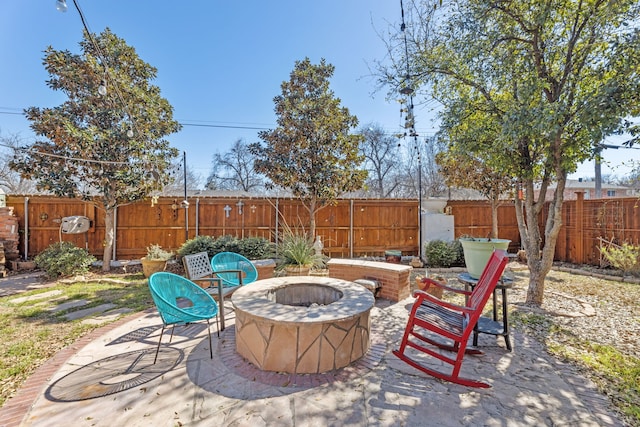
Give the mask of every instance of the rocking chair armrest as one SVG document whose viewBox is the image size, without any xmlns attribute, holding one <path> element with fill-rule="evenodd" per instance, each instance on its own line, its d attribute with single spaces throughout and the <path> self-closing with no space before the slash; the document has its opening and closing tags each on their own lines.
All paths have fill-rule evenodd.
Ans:
<svg viewBox="0 0 640 427">
<path fill-rule="evenodd" d="M 420 290 L 415 290 L 413 296 L 417 298 L 415 304 L 421 304 L 423 300 L 427 300 L 434 304 L 456 311 L 463 313 L 471 314 L 473 311 L 471 308 L 447 302 L 431 295 L 426 292 Z"/>
<path fill-rule="evenodd" d="M 430 285 L 434 285 L 444 290 L 455 293 L 462 294 L 467 296 L 471 295 L 471 291 L 464 290 L 456 288 L 450 287 L 434 280 L 429 278 L 424 278 L 420 280 L 424 283 L 429 283 Z"/>
</svg>

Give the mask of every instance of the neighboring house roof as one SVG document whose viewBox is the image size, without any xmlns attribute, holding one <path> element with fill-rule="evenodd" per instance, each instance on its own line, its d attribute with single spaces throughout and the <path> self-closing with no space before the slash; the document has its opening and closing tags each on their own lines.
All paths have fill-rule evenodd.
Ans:
<svg viewBox="0 0 640 427">
<path fill-rule="evenodd" d="M 263 195 L 254 194 L 242 191 L 213 190 L 187 190 L 187 197 L 191 198 L 194 197 L 226 197 L 230 198 L 241 197 L 249 198 L 254 197 L 263 197 Z M 184 198 L 184 191 L 176 190 L 167 190 L 160 194 L 160 195 L 164 197 L 169 197 Z"/>
<path fill-rule="evenodd" d="M 450 200 L 486 200 L 488 199 L 478 191 L 473 189 L 463 188 L 451 188 L 449 192 L 450 196 Z"/>
<path fill-rule="evenodd" d="M 579 179 L 575 180 L 567 179 L 565 187 L 567 189 L 595 189 L 595 181 L 584 181 Z M 606 183 L 602 183 L 601 186 L 602 189 L 619 190 L 628 190 L 632 189 L 631 187 L 623 186 L 615 184 Z M 554 189 L 558 186 L 556 182 L 549 184 L 548 189 Z"/>
</svg>

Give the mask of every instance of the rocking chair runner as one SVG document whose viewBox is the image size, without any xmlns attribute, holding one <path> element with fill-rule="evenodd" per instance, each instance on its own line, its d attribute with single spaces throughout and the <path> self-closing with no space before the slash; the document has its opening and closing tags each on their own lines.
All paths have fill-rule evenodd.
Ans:
<svg viewBox="0 0 640 427">
<path fill-rule="evenodd" d="M 489 384 L 459 376 L 462 363 L 465 353 L 474 354 L 483 353 L 476 349 L 467 349 L 468 340 L 489 298 L 492 294 L 507 264 L 507 256 L 505 251 L 496 250 L 491 256 L 479 280 L 473 291 L 468 291 L 451 288 L 432 281 L 434 285 L 467 296 L 466 306 L 460 306 L 443 301 L 423 291 L 415 291 L 413 296 L 418 297 L 414 303 L 409 317 L 400 348 L 393 351 L 396 356 L 410 365 L 424 372 L 437 378 L 467 386 L 489 388 Z M 411 347 L 448 364 L 452 365 L 451 373 L 442 372 L 426 366 L 406 354 L 407 347 Z M 420 341 L 430 344 L 445 350 L 457 353 L 455 359 L 442 354 L 435 349 L 425 347 Z M 425 329 L 432 336 L 428 336 L 418 332 L 418 328 Z M 440 338 L 450 341 L 446 344 L 431 337 Z M 409 338 L 417 338 L 419 341 Z"/>
</svg>

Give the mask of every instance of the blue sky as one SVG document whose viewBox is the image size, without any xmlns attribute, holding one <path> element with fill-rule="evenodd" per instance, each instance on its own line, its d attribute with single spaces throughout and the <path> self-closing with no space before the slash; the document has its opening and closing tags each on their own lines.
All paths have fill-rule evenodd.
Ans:
<svg viewBox="0 0 640 427">
<path fill-rule="evenodd" d="M 274 128 L 275 124 L 273 97 L 279 94 L 281 82 L 288 79 L 296 61 L 309 57 L 314 64 L 324 58 L 336 67 L 331 87 L 344 106 L 359 118 L 360 124 L 377 123 L 393 134 L 401 130 L 400 103 L 387 100 L 385 91 L 375 92 L 375 80 L 370 74 L 376 60 L 384 60 L 386 49 L 378 34 L 399 28 L 401 2 L 386 0 L 261 1 L 253 0 L 242 2 L 211 0 L 168 1 L 132 0 L 78 0 L 91 31 L 100 33 L 106 26 L 133 47 L 142 59 L 159 70 L 155 83 L 174 108 L 174 117 L 181 122 L 208 126 L 184 126 L 181 132 L 168 137 L 173 146 L 186 152 L 189 168 L 204 178 L 209 174 L 214 153 L 225 153 L 238 137 L 250 143 L 258 141 L 257 130 L 224 127 Z M 33 140 L 28 121 L 19 113 L 28 106 L 53 107 L 64 101 L 63 95 L 49 90 L 44 81 L 49 77 L 42 66 L 43 50 L 48 46 L 78 52 L 83 27 L 72 0 L 68 0 L 69 9 L 65 14 L 56 10 L 54 0 L 3 1 L 3 12 L 0 17 L 0 131 L 3 136 L 17 133 L 28 142 Z M 603 174 L 612 173 L 622 176 L 629 169 L 620 165 L 636 155 L 637 150 L 605 150 L 605 159 L 612 164 L 603 166 Z M 427 135 L 435 133 L 434 112 L 417 105 L 415 111 L 418 134 Z M 576 176 L 593 176 L 593 161 L 581 166 Z"/>
</svg>

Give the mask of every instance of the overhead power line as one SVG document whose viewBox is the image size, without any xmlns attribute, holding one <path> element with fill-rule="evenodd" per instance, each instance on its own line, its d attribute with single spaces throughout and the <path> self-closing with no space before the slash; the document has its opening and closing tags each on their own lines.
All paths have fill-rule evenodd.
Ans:
<svg viewBox="0 0 640 427">
<path fill-rule="evenodd" d="M 181 122 L 180 124 L 183 126 L 201 127 L 218 128 L 242 129 L 255 130 L 268 130 L 272 128 L 265 127 L 244 126 L 236 125 L 227 125 L 211 124 L 197 123 L 193 123 Z"/>
<path fill-rule="evenodd" d="M 231 129 L 256 130 L 269 130 L 275 128 L 277 125 L 268 125 L 266 124 L 262 126 L 249 124 L 251 123 L 244 124 L 241 122 L 234 122 L 234 124 L 224 124 L 216 122 L 209 122 L 190 119 L 178 122 L 183 126 L 190 127 L 201 127 L 210 128 Z M 13 115 L 25 115 L 19 109 L 6 107 L 0 107 L 0 114 Z M 436 130 L 434 129 L 420 129 L 420 134 L 435 134 Z M 398 131 L 391 131 L 385 130 L 385 135 L 394 136 L 399 136 Z M 3 110 L 17 110 L 15 111 L 1 111 Z"/>
</svg>

